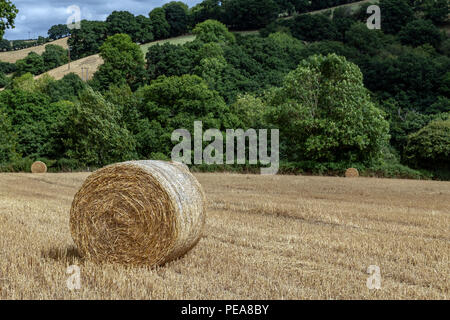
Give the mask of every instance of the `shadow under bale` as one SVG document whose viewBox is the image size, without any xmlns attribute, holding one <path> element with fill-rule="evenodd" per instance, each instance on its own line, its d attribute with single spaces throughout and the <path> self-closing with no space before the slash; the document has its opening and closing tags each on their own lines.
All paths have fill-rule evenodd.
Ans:
<svg viewBox="0 0 450 320">
<path fill-rule="evenodd" d="M 70 265 L 78 263 L 84 260 L 75 246 L 72 245 L 65 248 L 55 247 L 50 248 L 41 250 L 41 254 L 43 258 L 50 259 Z"/>
</svg>

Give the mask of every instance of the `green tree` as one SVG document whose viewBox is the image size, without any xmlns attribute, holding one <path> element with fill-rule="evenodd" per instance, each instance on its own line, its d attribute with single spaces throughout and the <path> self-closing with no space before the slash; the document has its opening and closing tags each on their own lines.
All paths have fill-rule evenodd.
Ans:
<svg viewBox="0 0 450 320">
<path fill-rule="evenodd" d="M 70 47 L 71 55 L 72 59 L 78 59 L 90 55 L 98 53 L 100 47 L 107 38 L 108 26 L 107 22 L 99 21 L 93 21 L 81 20 L 81 29 L 73 29 L 71 32 L 71 36 L 68 41 Z"/>
<path fill-rule="evenodd" d="M 328 17 L 322 14 L 318 14 L 314 15 L 310 14 L 306 14 L 304 15 L 300 15 L 295 18 L 293 27 L 292 31 L 292 35 L 297 38 L 302 40 L 309 41 L 334 40 L 340 39 L 340 36 L 336 27 Z"/>
<path fill-rule="evenodd" d="M 235 127 L 246 129 L 252 128 L 254 129 L 263 128 L 267 128 L 267 123 L 265 118 L 267 114 L 268 110 L 267 104 L 262 99 L 251 94 L 240 94 L 237 98 L 235 103 L 230 106 L 231 112 L 237 116 L 239 120 L 239 124 Z"/>
<path fill-rule="evenodd" d="M 48 129 L 53 120 L 53 116 L 51 110 L 49 110 L 49 97 L 37 91 L 26 91 L 19 89 L 1 91 L 0 100 L 0 107 L 7 111 L 13 128 L 17 135 L 18 143 L 16 151 L 23 156 L 42 156 L 45 152 L 45 144 L 48 137 Z"/>
<path fill-rule="evenodd" d="M 349 45 L 354 47 L 360 50 L 360 52 L 371 54 L 378 52 L 382 44 L 382 36 L 381 31 L 368 29 L 366 25 L 358 22 L 352 25 L 349 30 L 345 34 L 345 42 Z"/>
<path fill-rule="evenodd" d="M 308 11 L 310 6 L 310 1 L 306 0 L 275 0 L 280 10 L 280 11 L 284 11 L 289 13 L 290 14 L 299 13 L 303 13 Z"/>
<path fill-rule="evenodd" d="M 106 21 L 108 25 L 108 36 L 110 36 L 121 33 L 123 34 L 127 34 L 134 40 L 132 41 L 137 41 L 137 35 L 139 31 L 139 25 L 137 21 L 135 16 L 131 13 L 127 11 L 114 11 L 107 17 Z"/>
<path fill-rule="evenodd" d="M 238 30 L 246 30 L 257 29 L 265 26 L 278 18 L 278 7 L 275 1 L 271 0 L 228 0 L 221 3 L 224 8 L 224 18 L 225 22 L 231 29 Z"/>
<path fill-rule="evenodd" d="M 48 34 L 49 38 L 54 40 L 62 38 L 67 36 L 70 34 L 70 30 L 67 26 L 66 24 L 59 24 L 53 26 L 48 30 Z"/>
<path fill-rule="evenodd" d="M 333 12 L 333 17 L 332 21 L 336 28 L 339 33 L 342 40 L 346 40 L 345 34 L 357 20 L 356 19 L 352 13 L 351 7 L 338 7 L 340 8 L 336 8 Z"/>
<path fill-rule="evenodd" d="M 440 31 L 431 21 L 427 20 L 417 19 L 419 20 L 414 20 L 401 29 L 399 34 L 399 38 L 404 45 L 410 45 L 415 47 L 420 46 L 427 43 L 438 49 L 443 39 L 443 36 Z"/>
<path fill-rule="evenodd" d="M 190 73 L 194 65 L 194 59 L 193 61 L 194 53 L 186 46 L 176 45 L 168 43 L 161 45 L 158 44 L 150 47 L 146 55 L 148 77 L 151 79 L 155 79 L 162 75 L 171 76 L 179 76 Z"/>
<path fill-rule="evenodd" d="M 60 66 L 64 64 L 68 63 L 68 54 L 67 50 L 62 47 L 57 45 L 50 44 L 45 46 L 45 50 L 42 54 L 42 56 L 46 70 L 50 70 Z"/>
<path fill-rule="evenodd" d="M 409 164 L 419 168 L 426 168 L 435 169 L 437 168 L 450 169 L 450 114 L 447 113 L 446 119 L 433 121 L 419 131 L 408 136 L 408 141 L 405 150 L 405 155 Z"/>
<path fill-rule="evenodd" d="M 77 100 L 79 94 L 86 89 L 86 82 L 82 81 L 80 77 L 74 73 L 70 73 L 66 75 L 61 79 L 56 81 L 49 84 L 47 88 L 47 93 L 53 103 L 62 100 L 69 101 L 73 101 L 73 102 Z"/>
<path fill-rule="evenodd" d="M 184 75 L 180 77 L 175 76 L 171 77 L 160 76 L 157 80 L 152 81 L 150 85 L 140 88 L 136 94 L 141 103 L 140 107 L 140 111 L 144 118 L 139 125 L 140 129 L 136 137 L 137 141 L 137 148 L 140 156 L 148 157 L 153 153 L 159 152 L 169 156 L 173 146 L 171 139 L 171 135 L 174 130 L 183 128 L 188 130 L 193 133 L 194 121 L 203 121 L 204 128 L 215 128 L 222 129 L 226 118 L 228 114 L 226 105 L 224 101 L 217 92 L 209 89 L 207 83 L 199 77 L 194 75 Z"/>
<path fill-rule="evenodd" d="M 137 22 L 139 26 L 138 30 L 136 34 L 136 41 L 142 44 L 150 42 L 154 40 L 153 29 L 153 27 L 150 19 L 142 15 L 140 15 L 136 17 L 136 22 Z"/>
<path fill-rule="evenodd" d="M 295 161 L 358 162 L 368 163 L 380 157 L 382 148 L 387 144 L 389 125 L 383 116 L 383 112 L 376 108 L 363 84 L 361 70 L 354 64 L 349 62 L 343 57 L 333 54 L 326 56 L 312 56 L 300 63 L 299 67 L 286 77 L 283 87 L 274 91 L 269 97 L 269 104 L 272 109 L 269 117 L 274 126 L 280 128 L 281 148 L 288 159 Z"/>
<path fill-rule="evenodd" d="M 197 24 L 193 30 L 193 32 L 196 36 L 196 40 L 198 40 L 206 43 L 210 42 L 229 43 L 234 43 L 235 39 L 234 35 L 228 31 L 227 27 L 222 23 L 218 21 L 214 20 L 207 20 L 203 22 L 198 24 Z"/>
<path fill-rule="evenodd" d="M 69 112 L 66 122 L 61 125 L 60 129 L 63 144 L 65 148 L 65 156 L 70 159 L 74 159 L 87 166 L 103 166 L 108 164 L 132 159 L 134 156 L 135 146 L 135 142 L 132 136 L 126 127 L 120 126 L 121 115 L 118 109 L 114 106 L 106 101 L 100 94 L 95 92 L 91 88 L 80 94 L 79 100 Z"/>
<path fill-rule="evenodd" d="M 0 164 L 7 163 L 16 159 L 18 155 L 16 151 L 17 145 L 18 144 L 17 137 L 14 131 L 10 120 L 8 117 L 7 113 L 0 108 Z"/>
<path fill-rule="evenodd" d="M 143 54 L 139 46 L 132 41 L 129 35 L 123 34 L 116 34 L 116 35 L 109 37 L 100 48 L 100 55 L 104 62 L 95 74 L 93 80 L 101 89 L 106 90 L 110 84 L 120 85 L 125 83 L 134 89 L 142 82 L 145 74 Z"/>
<path fill-rule="evenodd" d="M 151 21 L 153 33 L 156 40 L 167 38 L 170 34 L 170 26 L 166 19 L 165 12 L 166 11 L 162 8 L 154 8 L 149 14 L 149 15 Z"/>
<path fill-rule="evenodd" d="M 25 58 L 17 61 L 16 63 L 17 69 L 16 73 L 19 75 L 22 75 L 29 72 L 30 73 L 34 75 L 37 75 L 42 73 L 46 71 L 45 65 L 43 57 L 34 52 L 30 52 Z"/>
<path fill-rule="evenodd" d="M 5 30 L 10 28 L 14 28 L 14 21 L 18 12 L 18 10 L 15 6 L 10 0 L 5 0 L 0 2 L 0 40 L 1 40 L 5 32 Z"/>
<path fill-rule="evenodd" d="M 424 18 L 430 20 L 437 25 L 441 25 L 445 24 L 448 19 L 448 16 L 450 12 L 450 5 L 448 0 L 426 0 L 422 6 L 424 14 Z"/>
<path fill-rule="evenodd" d="M 166 21 L 167 21 L 170 27 L 170 36 L 173 37 L 181 35 L 187 32 L 188 22 L 189 22 L 188 17 L 188 9 L 187 5 L 181 2 L 172 1 L 164 5 L 163 8 L 165 12 Z"/>
<path fill-rule="evenodd" d="M 3 51 L 10 51 L 12 49 L 11 46 L 11 42 L 9 40 L 5 39 L 0 39 L 0 50 Z"/>
<path fill-rule="evenodd" d="M 381 20 L 381 27 L 384 33 L 391 34 L 395 34 L 399 32 L 401 28 L 414 19 L 414 13 L 412 8 L 406 0 L 380 0 Z"/>
<path fill-rule="evenodd" d="M 2 88 L 6 86 L 9 82 L 9 80 L 3 72 L 0 72 L 0 88 Z"/>
<path fill-rule="evenodd" d="M 191 8 L 190 12 L 192 23 L 194 26 L 201 22 L 209 19 L 218 20 L 222 20 L 223 14 L 223 8 L 221 5 L 221 1 L 217 0 L 205 0 Z"/>
</svg>

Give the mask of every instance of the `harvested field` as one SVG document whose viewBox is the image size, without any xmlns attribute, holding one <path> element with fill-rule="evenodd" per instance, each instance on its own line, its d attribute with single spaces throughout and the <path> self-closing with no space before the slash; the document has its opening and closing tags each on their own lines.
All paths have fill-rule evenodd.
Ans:
<svg viewBox="0 0 450 320">
<path fill-rule="evenodd" d="M 96 265 L 80 258 L 71 238 L 69 226 L 69 212 L 73 196 L 86 178 L 88 173 L 55 174 L 47 173 L 42 175 L 22 174 L 0 174 L 0 299 L 30 298 L 35 299 L 238 299 L 450 299 L 450 182 L 442 182 L 365 178 L 351 179 L 328 177 L 238 175 L 230 174 L 195 174 L 205 190 L 208 200 L 206 228 L 203 237 L 195 248 L 185 256 L 156 269 L 110 265 Z M 74 263 L 81 269 L 81 290 L 68 291 L 66 268 Z M 378 265 L 381 271 L 381 290 L 369 290 L 366 286 L 369 265 Z"/>
<path fill-rule="evenodd" d="M 35 77 L 35 78 L 39 78 L 46 74 L 50 75 L 57 80 L 62 79 L 66 75 L 70 73 L 75 73 L 82 79 L 82 72 L 84 72 L 84 78 L 87 71 L 83 71 L 83 67 L 88 69 L 88 78 L 89 80 L 93 78 L 94 73 L 98 70 L 99 66 L 103 64 L 103 59 L 97 54 L 93 55 L 70 62 L 70 70 L 68 64 L 63 65 L 57 68 L 51 70 L 45 73 Z"/>
<path fill-rule="evenodd" d="M 42 54 L 45 50 L 45 46 L 51 44 L 58 45 L 66 49 L 68 48 L 67 42 L 68 38 L 69 37 L 65 37 L 65 38 L 60 39 L 38 46 L 24 49 L 20 50 L 4 52 L 0 52 L 0 61 L 12 63 L 14 63 L 18 60 L 25 58 L 30 52 L 34 52 L 38 54 Z"/>
</svg>

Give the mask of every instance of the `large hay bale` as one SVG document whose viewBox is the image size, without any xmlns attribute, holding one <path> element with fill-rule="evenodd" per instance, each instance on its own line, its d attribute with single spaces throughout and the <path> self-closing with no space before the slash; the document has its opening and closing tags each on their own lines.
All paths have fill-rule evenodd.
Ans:
<svg viewBox="0 0 450 320">
<path fill-rule="evenodd" d="M 185 164 L 180 162 L 172 161 L 170 163 L 190 172 L 190 171 L 189 167 Z"/>
<path fill-rule="evenodd" d="M 47 167 L 45 163 L 40 161 L 35 161 L 31 166 L 31 172 L 34 173 L 46 173 L 47 171 Z"/>
<path fill-rule="evenodd" d="M 193 175 L 178 165 L 162 161 L 132 161 L 112 165 L 98 170 L 88 177 L 74 198 L 70 214 L 70 226 L 73 239 L 81 254 L 87 258 L 97 262 L 112 262 L 156 266 L 180 257 L 196 245 L 200 238 L 205 221 L 206 200 L 202 187 Z"/>
<path fill-rule="evenodd" d="M 345 173 L 345 177 L 353 178 L 354 177 L 359 177 L 359 173 L 357 169 L 355 168 L 348 168 Z"/>
</svg>

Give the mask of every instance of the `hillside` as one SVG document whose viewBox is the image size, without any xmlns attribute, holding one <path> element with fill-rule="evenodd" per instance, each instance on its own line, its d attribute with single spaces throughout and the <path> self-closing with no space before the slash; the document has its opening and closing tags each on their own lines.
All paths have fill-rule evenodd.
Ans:
<svg viewBox="0 0 450 320">
<path fill-rule="evenodd" d="M 51 70 L 45 73 L 53 77 L 58 80 L 70 73 L 74 73 L 81 77 L 82 68 L 87 67 L 89 71 L 89 79 L 92 79 L 93 74 L 97 71 L 98 68 L 103 62 L 102 58 L 97 54 L 96 54 L 78 60 L 72 61 L 69 69 L 67 64 Z M 196 36 L 192 35 L 184 35 L 177 37 L 155 41 L 145 44 L 141 45 L 141 48 L 144 55 L 145 56 L 149 48 L 154 45 L 167 43 L 176 44 L 183 44 L 194 40 Z M 244 31 L 242 32 L 235 32 L 244 35 L 255 34 L 259 31 Z M 43 74 L 36 76 L 37 79 L 43 76 Z"/>
<path fill-rule="evenodd" d="M 380 1 L 378 0 L 366 0 L 362 1 L 356 2 L 328 8 L 311 12 L 308 13 L 312 14 L 316 14 L 323 13 L 327 11 L 332 10 L 339 8 L 346 7 L 350 7 L 352 11 L 353 12 L 357 10 L 362 4 L 369 3 L 377 4 Z"/>
<path fill-rule="evenodd" d="M 36 78 L 40 78 L 45 74 L 47 74 L 53 77 L 57 80 L 61 79 L 66 75 L 70 73 L 74 73 L 81 77 L 82 75 L 82 68 L 88 68 L 88 73 L 89 79 L 92 79 L 93 75 L 98 69 L 101 64 L 103 64 L 103 61 L 99 54 L 88 56 L 78 60 L 72 61 L 69 68 L 68 64 L 63 65 L 55 69 L 49 71 L 43 74 L 36 76 Z M 192 35 L 186 35 L 184 36 L 176 37 L 168 39 L 156 41 L 142 45 L 140 46 L 145 56 L 147 52 L 149 47 L 158 44 L 168 43 L 177 44 L 182 44 L 193 40 L 196 38 Z"/>
<path fill-rule="evenodd" d="M 34 52 L 38 54 L 42 54 L 45 50 L 45 46 L 49 44 L 59 45 L 60 46 L 66 49 L 68 48 L 68 44 L 67 43 L 68 37 L 64 37 L 66 38 L 59 39 L 55 41 L 49 42 L 43 45 L 38 46 L 24 49 L 15 51 L 1 52 L 0 53 L 0 61 L 12 63 L 14 63 L 18 60 L 25 58 L 30 52 Z"/>
<path fill-rule="evenodd" d="M 92 79 L 93 75 L 99 67 L 103 62 L 102 58 L 98 54 L 94 55 L 88 56 L 78 60 L 72 61 L 70 64 L 70 70 L 68 64 L 66 64 L 42 74 L 35 77 L 37 79 L 41 77 L 46 74 L 47 74 L 54 78 L 58 80 L 62 78 L 66 75 L 70 73 L 75 73 L 82 79 L 82 68 L 88 68 L 88 74 L 89 80 Z"/>
</svg>

